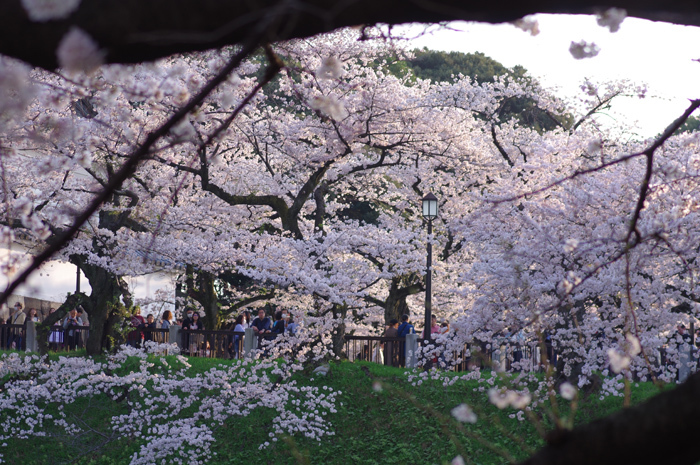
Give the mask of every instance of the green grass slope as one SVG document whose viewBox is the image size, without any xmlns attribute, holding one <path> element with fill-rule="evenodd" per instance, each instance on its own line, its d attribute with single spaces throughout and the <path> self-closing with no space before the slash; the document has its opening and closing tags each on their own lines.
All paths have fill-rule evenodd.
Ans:
<svg viewBox="0 0 700 465">
<path fill-rule="evenodd" d="M 274 442 L 270 436 L 275 412 L 270 409 L 257 409 L 250 416 L 231 418 L 214 432 L 217 439 L 210 464 L 446 464 L 460 453 L 468 464 L 500 464 L 525 458 L 543 444 L 535 426 L 527 420 L 521 421 L 514 417 L 514 409 L 499 410 L 489 403 L 486 393 L 477 381 L 460 381 L 448 386 L 436 381 L 425 381 L 415 387 L 403 370 L 362 362 L 332 362 L 328 376 L 315 375 L 311 372 L 297 374 L 296 379 L 302 385 L 326 387 L 343 392 L 338 398 L 337 413 L 327 416 L 336 434 L 319 441 L 303 437 L 284 437 Z M 115 465 L 129 463 L 131 456 L 141 445 L 137 438 L 114 440 L 109 429 L 109 417 L 123 413 L 123 406 L 105 398 L 83 399 L 71 407 L 76 418 L 84 418 L 83 433 L 69 436 L 62 434 L 46 437 L 10 441 L 2 451 L 6 463 Z M 584 422 L 610 413 L 622 407 L 622 398 L 592 395 L 579 401 L 576 423 Z M 462 402 L 473 407 L 479 418 L 475 424 L 460 424 L 451 417 L 450 410 Z M 641 383 L 632 387 L 632 403 L 640 402 L 659 391 L 649 383 Z M 203 359 L 190 359 L 192 373 L 205 371 L 218 363 L 233 363 Z M 561 412 L 569 412 L 568 404 L 560 400 L 559 405 Z"/>
</svg>

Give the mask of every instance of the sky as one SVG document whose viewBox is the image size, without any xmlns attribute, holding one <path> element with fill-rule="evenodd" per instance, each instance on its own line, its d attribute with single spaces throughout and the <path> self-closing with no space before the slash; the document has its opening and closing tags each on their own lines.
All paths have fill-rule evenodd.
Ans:
<svg viewBox="0 0 700 465">
<path fill-rule="evenodd" d="M 539 24 L 540 33 L 534 37 L 510 24 L 494 25 L 479 23 L 454 22 L 449 25 L 452 30 L 440 30 L 413 40 L 412 44 L 419 48 L 470 53 L 481 52 L 508 67 L 522 65 L 546 87 L 563 97 L 574 95 L 585 78 L 598 81 L 626 79 L 639 84 L 646 84 L 648 92 L 644 99 L 625 99 L 613 107 L 615 113 L 606 117 L 611 125 L 621 121 L 639 121 L 640 136 L 653 136 L 659 133 L 685 110 L 689 99 L 700 98 L 700 62 L 692 60 L 700 58 L 700 28 L 625 17 L 618 32 L 612 33 L 606 28 L 597 25 L 596 16 L 582 15 L 534 15 Z M 573 58 L 569 51 L 570 43 L 582 41 L 596 43 L 601 49 L 596 57 L 578 60 Z M 415 25 L 402 29 L 406 35 L 415 36 L 425 28 Z"/>
<path fill-rule="evenodd" d="M 76 291 L 76 266 L 65 262 L 51 261 L 42 266 L 38 271 L 32 274 L 27 282 L 18 288 L 14 295 L 27 296 L 60 303 L 64 300 L 67 293 Z M 152 275 L 125 278 L 136 300 L 148 297 L 153 297 L 157 290 L 163 288 L 173 291 L 172 276 L 161 274 L 150 274 Z M 89 294 L 91 289 L 87 278 L 81 273 L 80 290 Z M 20 245 L 15 245 L 11 254 L 22 256 L 28 265 L 29 259 Z M 8 285 L 8 277 L 0 273 L 0 289 Z M 8 252 L 7 248 L 0 248 L 0 260 L 7 260 Z M 12 278 L 18 274 L 20 267 L 18 267 L 18 271 L 9 277 Z"/>
</svg>

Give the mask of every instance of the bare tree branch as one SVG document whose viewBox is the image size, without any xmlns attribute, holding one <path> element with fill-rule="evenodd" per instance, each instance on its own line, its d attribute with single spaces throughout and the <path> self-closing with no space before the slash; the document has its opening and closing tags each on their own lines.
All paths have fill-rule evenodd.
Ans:
<svg viewBox="0 0 700 465">
<path fill-rule="evenodd" d="M 631 238 L 632 234 L 634 234 L 638 243 L 641 239 L 641 234 L 636 227 L 647 197 L 650 181 L 653 174 L 653 162 L 654 152 L 666 142 L 684 123 L 687 119 L 700 105 L 700 100 L 693 100 L 682 116 L 669 125 L 662 135 L 655 140 L 653 144 L 642 153 L 647 157 L 646 170 L 644 178 L 640 187 L 640 191 L 637 204 L 631 220 L 627 237 L 627 243 Z"/>
</svg>

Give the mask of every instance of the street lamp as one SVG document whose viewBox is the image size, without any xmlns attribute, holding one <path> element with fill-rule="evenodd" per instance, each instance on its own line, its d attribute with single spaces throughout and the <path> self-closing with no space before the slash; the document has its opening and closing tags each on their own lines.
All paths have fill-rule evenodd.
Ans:
<svg viewBox="0 0 700 465">
<path fill-rule="evenodd" d="M 431 337 L 431 316 L 432 305 L 431 301 L 432 293 L 431 286 L 432 268 L 432 221 L 437 217 L 438 209 L 438 199 L 432 193 L 428 193 L 422 200 L 422 211 L 423 216 L 428 222 L 427 266 L 426 269 L 426 282 L 425 313 L 424 338 L 424 344 L 429 344 Z"/>
</svg>

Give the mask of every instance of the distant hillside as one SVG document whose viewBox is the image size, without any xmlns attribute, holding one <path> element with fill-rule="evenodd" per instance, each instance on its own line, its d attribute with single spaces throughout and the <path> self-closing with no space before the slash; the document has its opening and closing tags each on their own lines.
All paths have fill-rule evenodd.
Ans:
<svg viewBox="0 0 700 465">
<path fill-rule="evenodd" d="M 421 79 L 428 79 L 434 82 L 452 82 L 460 75 L 469 76 L 479 83 L 493 82 L 495 77 L 505 75 L 519 80 L 523 80 L 534 85 L 536 81 L 527 75 L 527 71 L 524 67 L 517 65 L 512 68 L 507 68 L 499 62 L 479 52 L 475 53 L 449 52 L 430 50 L 426 48 L 420 50 L 413 50 L 414 57 L 405 61 L 399 66 L 393 67 L 391 71 L 400 72 L 405 72 L 409 70 L 417 77 Z M 562 117 L 553 115 L 537 107 L 531 99 L 519 98 L 507 101 L 501 112 L 501 120 L 508 120 L 515 117 L 523 126 L 530 127 L 540 132 L 553 130 L 558 127 L 569 128 L 573 120 L 570 116 Z"/>
</svg>

